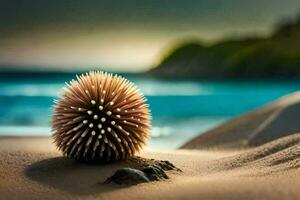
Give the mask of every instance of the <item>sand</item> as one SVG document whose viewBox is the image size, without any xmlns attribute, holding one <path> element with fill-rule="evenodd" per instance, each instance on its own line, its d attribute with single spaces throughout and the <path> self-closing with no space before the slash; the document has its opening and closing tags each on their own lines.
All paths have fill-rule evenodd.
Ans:
<svg viewBox="0 0 300 200">
<path fill-rule="evenodd" d="M 276 101 L 254 111 L 250 112 L 231 120 L 228 122 L 206 132 L 194 138 L 180 148 L 187 149 L 240 149 L 259 146 L 263 144 L 288 135 L 300 132 L 300 124 L 298 120 L 300 115 L 300 91 L 281 98 Z"/>
<path fill-rule="evenodd" d="M 259 147 L 245 151 L 215 151 L 181 150 L 169 152 L 157 152 L 149 151 L 140 153 L 142 157 L 168 160 L 182 170 L 182 172 L 169 172 L 170 179 L 131 186 L 123 186 L 102 184 L 106 178 L 114 173 L 118 169 L 127 165 L 124 163 L 118 163 L 103 165 L 88 165 L 64 158 L 55 150 L 50 138 L 46 137 L 1 137 L 0 142 L 0 195 L 1 199 L 175 199 L 283 199 L 299 199 L 300 177 L 300 134 L 295 134 Z"/>
<path fill-rule="evenodd" d="M 231 199 L 279 199 L 300 200 L 300 125 L 299 121 L 300 111 L 300 93 L 296 93 L 279 100 L 253 112 L 248 113 L 197 137 L 183 146 L 185 149 L 167 152 L 146 150 L 138 155 L 145 159 L 168 160 L 182 171 L 172 170 L 167 172 L 169 179 L 140 184 L 131 186 L 127 185 L 106 184 L 102 183 L 119 169 L 133 166 L 128 162 L 120 162 L 103 165 L 95 165 L 81 163 L 63 157 L 54 147 L 49 137 L 0 137 L 0 199 L 123 199 L 212 199 L 224 200 Z"/>
</svg>

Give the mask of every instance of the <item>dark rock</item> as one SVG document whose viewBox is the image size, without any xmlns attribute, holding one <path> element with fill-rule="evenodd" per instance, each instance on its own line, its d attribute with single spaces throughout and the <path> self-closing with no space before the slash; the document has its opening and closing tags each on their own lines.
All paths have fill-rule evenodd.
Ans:
<svg viewBox="0 0 300 200">
<path fill-rule="evenodd" d="M 164 170 L 166 171 L 171 170 L 181 171 L 181 170 L 175 167 L 171 162 L 164 160 L 162 160 L 148 159 L 136 156 L 137 157 L 130 158 L 127 162 L 127 163 L 129 166 L 129 167 L 138 169 L 142 170 L 144 168 L 150 166 L 148 165 L 154 166 L 152 165 L 158 166 Z"/>
<path fill-rule="evenodd" d="M 162 161 L 158 162 L 158 165 L 164 170 L 172 170 L 176 168 L 171 162 L 167 161 Z"/>
<path fill-rule="evenodd" d="M 168 179 L 169 178 L 165 172 L 164 170 L 157 166 L 148 166 L 141 170 L 146 174 L 146 175 L 149 179 L 151 181 L 156 181 L 163 178 L 166 179 Z"/>
<path fill-rule="evenodd" d="M 149 182 L 151 180 L 149 180 L 144 172 L 140 170 L 129 168 L 124 168 L 116 171 L 115 174 L 108 178 L 107 179 L 104 183 L 109 183 L 113 182 L 117 184 L 122 184 L 129 185 L 141 183 L 145 182 Z"/>
<path fill-rule="evenodd" d="M 181 171 L 180 169 L 176 168 L 173 164 L 168 161 L 164 161 L 151 159 L 147 159 L 138 157 L 133 157 L 129 162 L 131 168 L 123 168 L 118 170 L 110 177 L 106 179 L 105 184 L 114 183 L 121 185 L 133 185 L 146 182 L 154 181 L 158 181 L 164 179 L 169 179 L 169 177 L 166 173 L 166 171 L 172 170 Z"/>
</svg>

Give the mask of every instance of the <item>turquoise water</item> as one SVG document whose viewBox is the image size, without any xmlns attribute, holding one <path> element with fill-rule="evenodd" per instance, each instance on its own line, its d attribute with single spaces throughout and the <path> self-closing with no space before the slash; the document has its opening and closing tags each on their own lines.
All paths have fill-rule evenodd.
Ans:
<svg viewBox="0 0 300 200">
<path fill-rule="evenodd" d="M 216 126 L 235 116 L 261 106 L 279 97 L 300 89 L 300 81 L 168 81 L 145 78 L 130 75 L 127 78 L 136 83 L 141 90 L 147 97 L 153 117 L 153 127 L 151 131 L 151 137 L 148 147 L 154 149 L 174 149 L 198 134 Z M 60 89 L 64 86 L 64 82 L 72 79 L 74 75 L 68 74 L 61 75 L 55 75 L 42 76 L 40 75 L 27 75 L 1 76 L 0 83 L 0 135 L 50 135 L 50 127 L 51 109 L 52 103 L 59 93 Z"/>
</svg>

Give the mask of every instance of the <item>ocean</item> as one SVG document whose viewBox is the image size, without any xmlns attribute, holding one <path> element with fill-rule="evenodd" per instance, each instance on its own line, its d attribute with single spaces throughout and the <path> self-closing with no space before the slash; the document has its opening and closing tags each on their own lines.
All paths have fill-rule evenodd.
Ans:
<svg viewBox="0 0 300 200">
<path fill-rule="evenodd" d="M 177 148 L 184 143 L 197 135 L 221 124 L 234 117 L 262 106 L 270 102 L 283 95 L 300 90 L 300 81 L 218 81 L 164 80 L 132 75 L 124 75 L 137 85 L 145 95 L 148 100 L 153 118 L 151 133 L 151 138 L 148 144 L 148 148 L 160 150 L 168 150 Z M 32 135 L 47 136 L 51 135 L 50 123 L 52 111 L 53 100 L 57 98 L 64 84 L 74 78 L 74 74 L 61 74 L 57 73 L 45 75 L 28 73 L 26 74 L 0 74 L 0 135 L 8 135 L 17 136 Z"/>
</svg>

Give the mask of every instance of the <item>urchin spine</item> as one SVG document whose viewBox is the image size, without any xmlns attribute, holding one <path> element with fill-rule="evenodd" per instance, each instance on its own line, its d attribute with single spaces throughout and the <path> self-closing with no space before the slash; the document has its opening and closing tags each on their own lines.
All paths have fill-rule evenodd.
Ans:
<svg viewBox="0 0 300 200">
<path fill-rule="evenodd" d="M 146 100 L 134 85 L 126 79 L 119 76 L 101 72 L 92 72 L 77 77 L 77 81 L 73 80 L 67 86 L 61 99 L 57 101 L 54 108 L 53 123 L 53 137 L 57 146 L 66 156 L 86 161 L 101 161 L 106 162 L 125 159 L 133 155 L 143 147 L 149 137 L 150 121 L 151 120 L 149 108 L 145 103 Z"/>
</svg>

